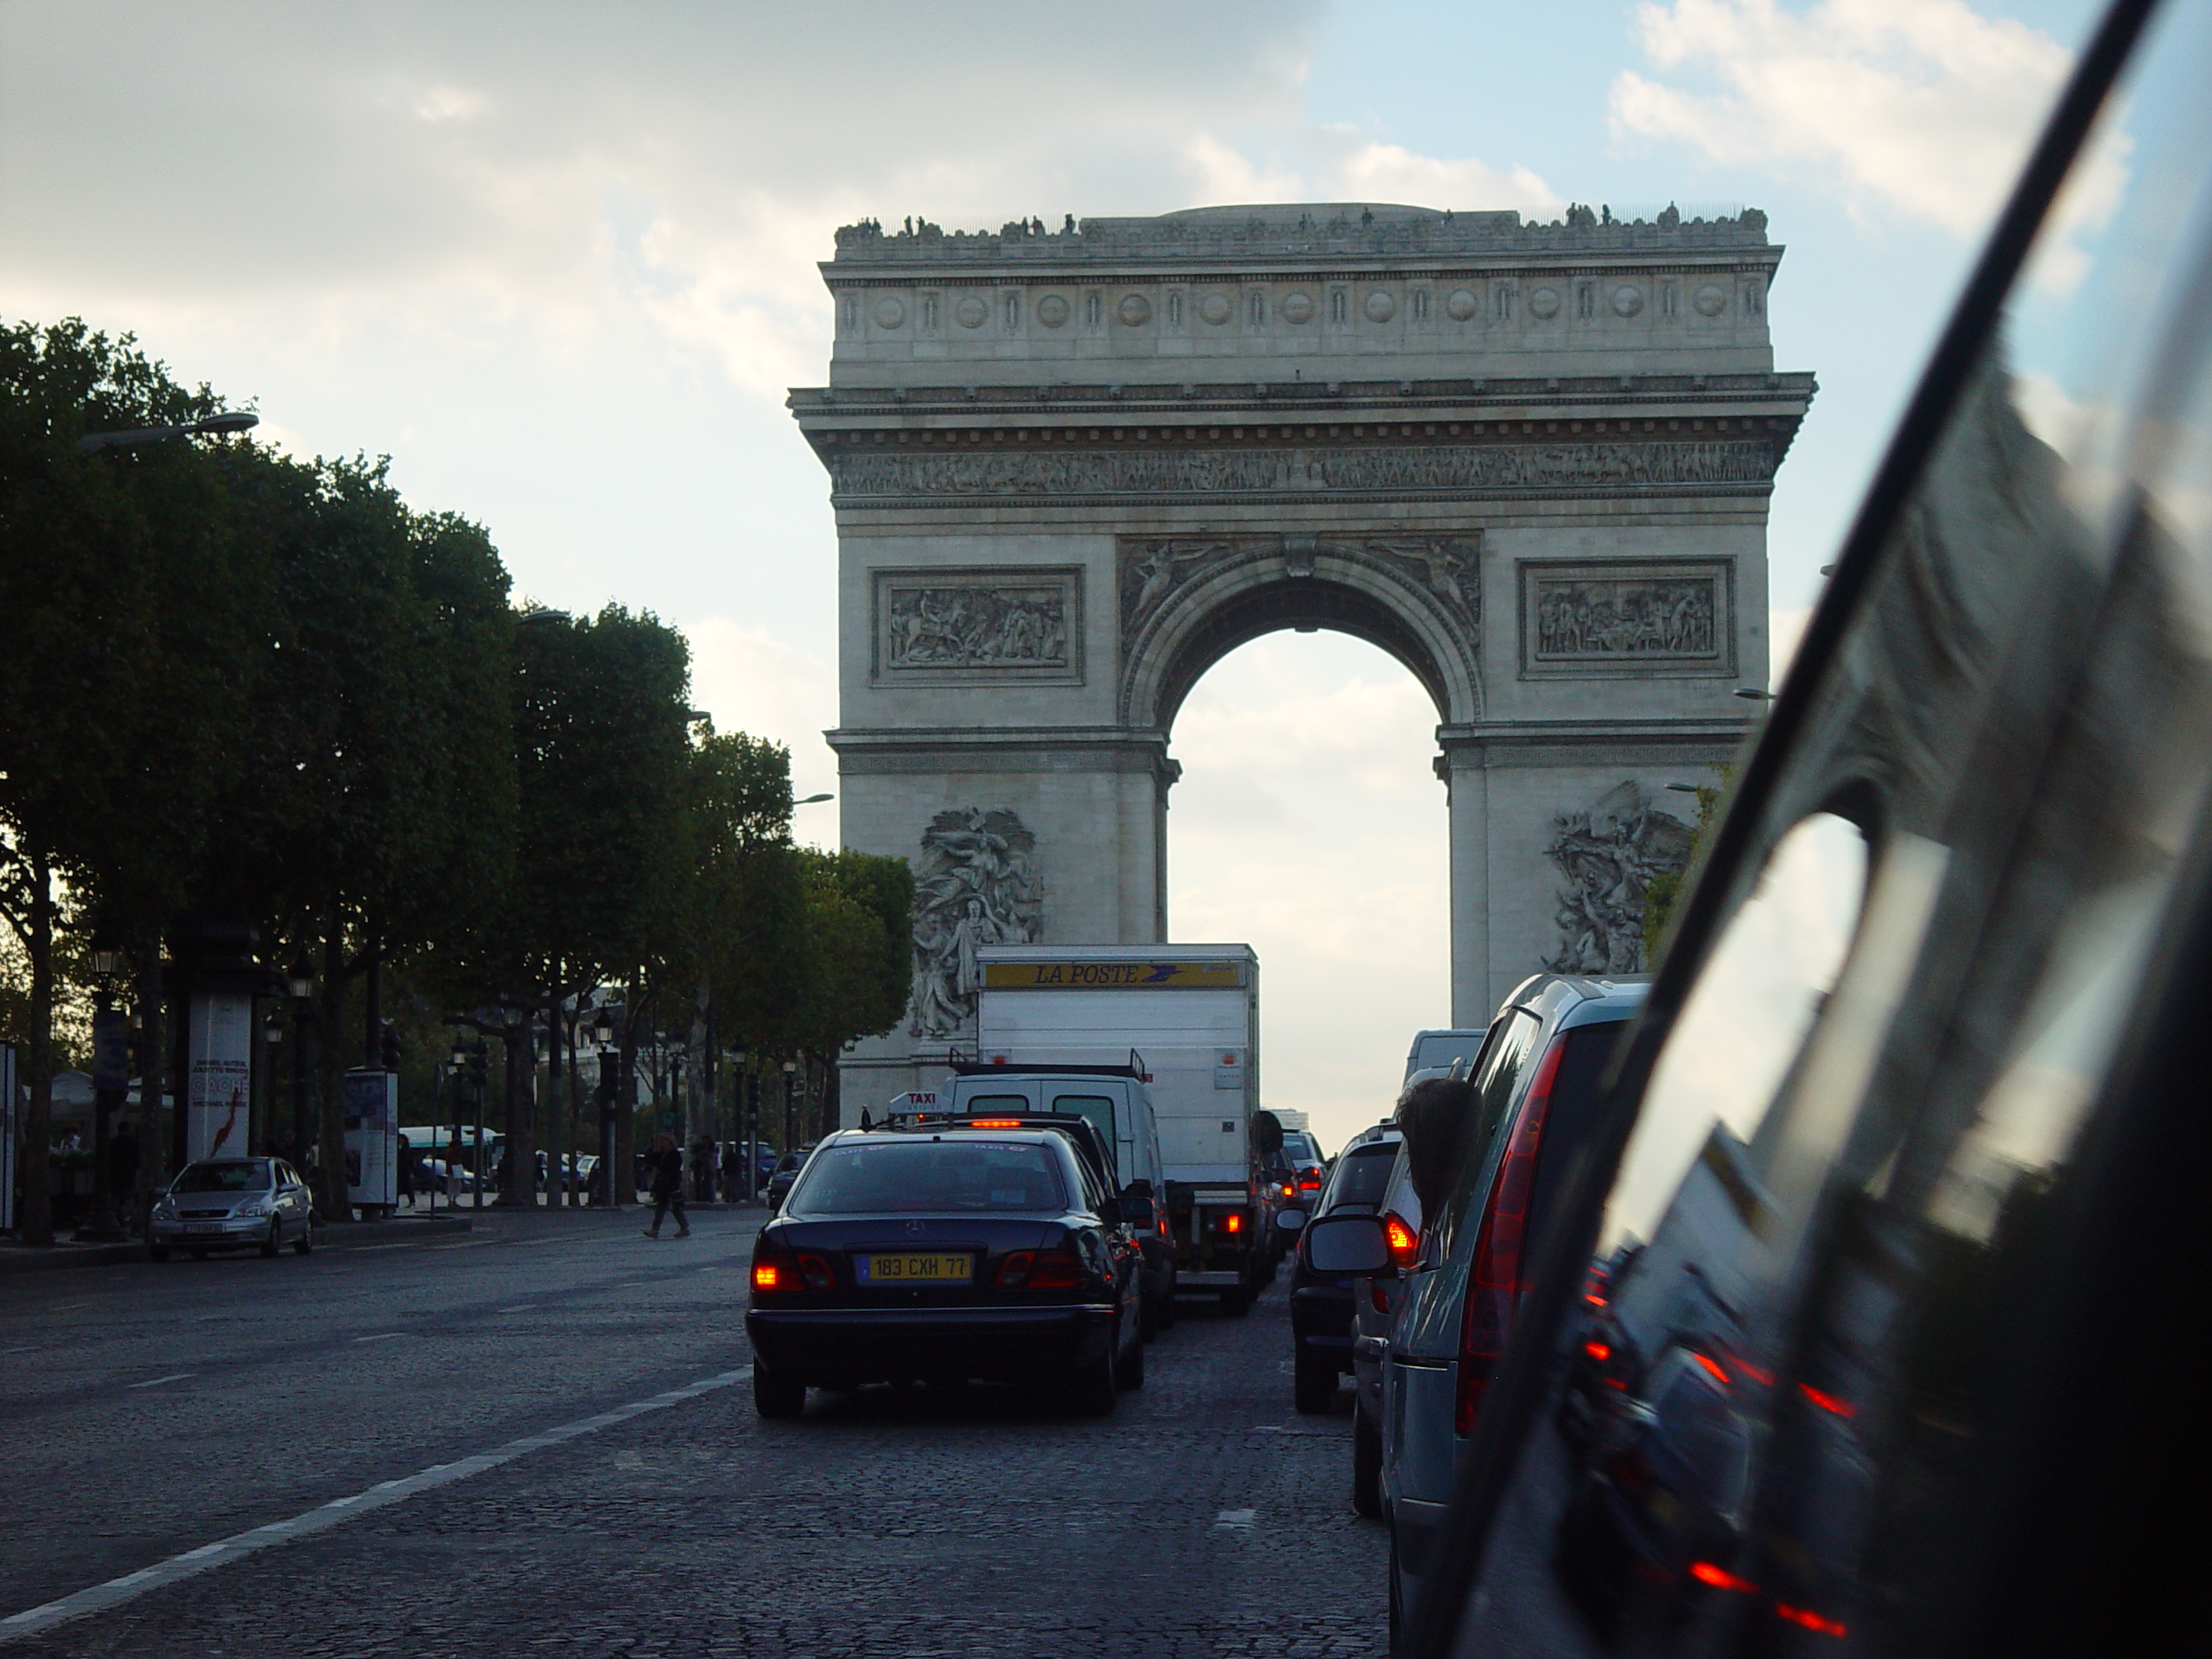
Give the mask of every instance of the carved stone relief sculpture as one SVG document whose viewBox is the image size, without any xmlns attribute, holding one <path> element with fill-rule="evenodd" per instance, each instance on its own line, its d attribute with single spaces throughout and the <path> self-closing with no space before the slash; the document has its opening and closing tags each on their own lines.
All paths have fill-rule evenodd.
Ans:
<svg viewBox="0 0 2212 1659">
<path fill-rule="evenodd" d="M 1523 675 L 1625 672 L 1725 675 L 1734 671 L 1729 566 L 1722 561 L 1676 562 L 1649 565 L 1579 567 L 1528 563 L 1520 567 Z"/>
<path fill-rule="evenodd" d="M 1646 889 L 1654 876 L 1686 867 L 1693 835 L 1688 824 L 1656 808 L 1634 779 L 1616 785 L 1591 808 L 1555 818 L 1555 836 L 1546 851 L 1563 877 L 1555 914 L 1560 947 L 1543 964 L 1551 972 L 1619 975 L 1644 969 L 1643 930 Z"/>
<path fill-rule="evenodd" d="M 1079 570 L 901 572 L 876 572 L 876 665 L 879 678 L 1079 678 Z"/>
<path fill-rule="evenodd" d="M 982 944 L 1035 943 L 1041 934 L 1042 884 L 1034 868 L 1035 837 L 1012 810 L 970 808 L 939 811 L 921 836 L 921 855 L 916 868 L 913 977 L 909 1035 L 925 1038 L 950 1038 L 974 1031 L 980 978 L 976 953 Z"/>
</svg>

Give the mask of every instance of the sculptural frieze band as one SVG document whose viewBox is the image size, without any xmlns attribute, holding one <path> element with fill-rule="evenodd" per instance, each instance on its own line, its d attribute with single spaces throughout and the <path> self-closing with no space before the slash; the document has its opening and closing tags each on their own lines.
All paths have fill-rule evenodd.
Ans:
<svg viewBox="0 0 2212 1659">
<path fill-rule="evenodd" d="M 1508 496 L 1571 491 L 1578 494 L 1693 488 L 1700 492 L 1770 486 L 1777 459 L 1775 445 L 1764 439 L 1700 442 L 1603 442 L 1532 444 L 1303 447 L 1167 450 L 1112 449 L 914 454 L 840 453 L 827 457 L 836 500 L 848 505 L 879 499 L 961 497 L 1151 497 L 1289 494 L 1305 492 Z"/>
</svg>

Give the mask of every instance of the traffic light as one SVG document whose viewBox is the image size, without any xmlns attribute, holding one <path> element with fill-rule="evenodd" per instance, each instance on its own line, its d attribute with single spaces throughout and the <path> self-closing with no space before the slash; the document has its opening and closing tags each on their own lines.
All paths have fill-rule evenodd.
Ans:
<svg viewBox="0 0 2212 1659">
<path fill-rule="evenodd" d="M 397 1071 L 400 1065 L 400 1047 L 398 1037 L 392 1022 L 386 1020 L 381 1023 L 379 1037 L 379 1051 L 380 1065 L 385 1071 Z"/>
</svg>

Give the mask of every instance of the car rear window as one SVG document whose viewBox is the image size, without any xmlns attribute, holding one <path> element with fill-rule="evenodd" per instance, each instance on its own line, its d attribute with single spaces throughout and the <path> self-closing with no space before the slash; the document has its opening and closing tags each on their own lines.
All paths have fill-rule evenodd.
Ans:
<svg viewBox="0 0 2212 1659">
<path fill-rule="evenodd" d="M 1331 1186 L 1329 1207 L 1356 1204 L 1378 1207 L 1382 1204 L 1396 1155 L 1396 1142 L 1387 1142 L 1357 1149 L 1344 1156 Z"/>
<path fill-rule="evenodd" d="M 1052 1109 L 1054 1112 L 1083 1116 L 1091 1122 L 1106 1145 L 1110 1147 L 1116 1144 L 1115 1103 L 1111 1097 L 1096 1095 L 1061 1094 L 1053 1097 Z"/>
<path fill-rule="evenodd" d="M 887 1141 L 825 1148 L 815 1154 L 787 1203 L 787 1213 L 797 1215 L 1024 1213 L 1061 1211 L 1068 1205 L 1058 1161 L 1046 1147 L 1033 1143 L 958 1141 Z"/>
</svg>

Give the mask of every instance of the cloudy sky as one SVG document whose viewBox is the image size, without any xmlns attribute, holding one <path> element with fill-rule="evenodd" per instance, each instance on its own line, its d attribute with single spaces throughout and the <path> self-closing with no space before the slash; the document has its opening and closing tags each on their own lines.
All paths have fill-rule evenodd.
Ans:
<svg viewBox="0 0 2212 1659">
<path fill-rule="evenodd" d="M 619 599 L 682 625 L 694 644 L 697 697 L 721 722 L 788 741 L 801 794 L 834 788 L 835 537 L 823 476 L 781 408 L 785 388 L 823 379 L 830 313 L 815 268 L 839 223 L 921 213 L 951 228 L 1238 202 L 1352 199 L 1554 213 L 1569 199 L 1639 213 L 1764 207 L 1787 253 L 1771 302 L 1778 366 L 1817 372 L 1821 392 L 1777 487 L 1771 544 L 1777 638 L 1791 638 L 1927 346 L 2095 10 L 2088 0 L 1558 0 L 1540 8 L 1479 0 L 892 3 L 248 3 L 0 0 L 0 315 L 130 328 L 181 377 L 258 404 L 268 435 L 303 453 L 387 453 L 409 497 L 487 524 L 525 595 L 573 609 Z M 1371 648 L 1332 635 L 1278 635 L 1244 648 L 1202 682 L 1173 735 L 1186 772 L 1171 813 L 1171 920 L 1178 938 L 1251 939 L 1267 966 L 1265 1073 L 1274 1104 L 1310 1108 L 1330 1145 L 1388 1105 L 1411 1030 L 1446 1020 L 1444 800 L 1428 767 L 1434 713 L 1407 673 Z M 835 806 L 806 809 L 803 831 L 833 843 Z"/>
</svg>

